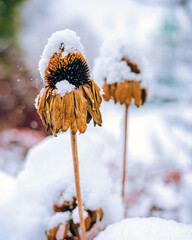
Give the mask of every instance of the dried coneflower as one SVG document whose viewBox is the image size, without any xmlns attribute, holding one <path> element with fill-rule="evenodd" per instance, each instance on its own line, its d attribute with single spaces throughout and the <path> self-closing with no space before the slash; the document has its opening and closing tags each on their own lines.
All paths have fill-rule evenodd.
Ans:
<svg viewBox="0 0 192 240">
<path fill-rule="evenodd" d="M 124 139 L 124 151 L 123 166 L 122 189 L 122 197 L 124 201 L 124 190 L 126 174 L 126 160 L 127 138 L 127 127 L 128 109 L 133 99 L 136 106 L 139 107 L 145 103 L 147 98 L 147 89 L 145 84 L 146 74 L 146 69 L 143 67 L 144 63 L 143 59 L 139 55 L 137 58 L 136 53 L 141 54 L 134 48 L 136 47 L 128 43 L 129 36 L 125 34 L 122 35 L 115 35 L 106 39 L 102 47 L 100 57 L 96 60 L 94 70 L 94 75 L 97 81 L 103 85 L 103 90 L 104 92 L 103 97 L 105 101 L 109 101 L 111 99 L 116 103 L 118 102 L 125 105 L 125 123 L 124 132 L 125 130 Z"/>
<path fill-rule="evenodd" d="M 51 131 L 55 137 L 59 131 L 66 132 L 70 127 L 71 131 L 71 138 L 73 157 L 75 176 L 77 200 L 79 210 L 81 231 L 82 231 L 83 240 L 86 238 L 85 226 L 82 211 L 82 207 L 80 190 L 79 175 L 78 162 L 76 132 L 85 133 L 88 124 L 93 118 L 94 125 L 98 125 L 101 126 L 102 120 L 100 110 L 99 110 L 102 99 L 100 95 L 100 88 L 90 78 L 89 69 L 84 56 L 84 50 L 79 38 L 76 33 L 70 30 L 65 30 L 63 31 L 55 32 L 48 40 L 48 42 L 44 49 L 39 65 L 40 74 L 44 82 L 45 86 L 41 91 L 36 100 L 37 111 L 47 131 Z"/>
</svg>

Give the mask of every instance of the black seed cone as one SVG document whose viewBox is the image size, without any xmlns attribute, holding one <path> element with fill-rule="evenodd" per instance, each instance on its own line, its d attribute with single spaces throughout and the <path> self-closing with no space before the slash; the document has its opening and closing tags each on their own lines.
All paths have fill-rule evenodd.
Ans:
<svg viewBox="0 0 192 240">
<path fill-rule="evenodd" d="M 64 67 L 62 66 L 55 71 L 51 70 L 49 70 L 49 76 L 47 76 L 47 81 L 51 86 L 55 86 L 56 83 L 61 81 L 63 80 L 67 80 L 68 82 L 76 87 L 78 87 L 81 85 L 88 83 L 88 82 L 90 78 L 90 74 L 88 66 L 86 62 L 83 62 L 81 58 L 77 58 L 73 60 L 69 59 L 68 64 Z"/>
</svg>

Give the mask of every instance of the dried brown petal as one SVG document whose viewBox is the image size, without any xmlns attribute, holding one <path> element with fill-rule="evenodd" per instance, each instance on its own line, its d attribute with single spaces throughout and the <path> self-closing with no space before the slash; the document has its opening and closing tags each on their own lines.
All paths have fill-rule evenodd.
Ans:
<svg viewBox="0 0 192 240">
<path fill-rule="evenodd" d="M 133 81 L 133 90 L 132 95 L 135 101 L 135 105 L 138 107 L 140 107 L 141 103 L 141 89 L 139 83 L 137 81 Z"/>
<path fill-rule="evenodd" d="M 43 124 L 45 127 L 46 128 L 47 128 L 47 124 L 46 113 L 45 107 L 46 101 L 47 93 L 49 90 L 49 88 L 45 88 L 41 97 L 40 98 L 38 107 L 37 111 L 40 116 L 41 119 Z"/>
<path fill-rule="evenodd" d="M 140 72 L 140 70 L 137 64 L 133 62 L 128 58 L 127 57 L 123 57 L 122 60 L 123 61 L 125 61 L 130 68 L 131 70 L 131 72 L 133 72 L 137 74 L 141 73 Z"/>
<path fill-rule="evenodd" d="M 76 89 L 74 90 L 75 100 L 75 114 L 77 123 L 77 127 L 80 133 L 84 133 L 86 131 L 87 125 L 87 121 L 86 123 L 87 117 L 87 105 L 88 105 L 87 101 L 82 94 L 81 90 L 80 89 Z"/>
<path fill-rule="evenodd" d="M 87 110 L 90 115 L 93 119 L 94 123 L 94 125 L 99 124 L 97 125 L 101 126 L 102 120 L 101 115 L 98 104 L 95 97 L 94 91 L 94 87 L 92 84 L 91 87 L 83 86 L 83 88 L 85 92 L 85 98 L 86 98 L 88 103 L 87 108 Z"/>
<path fill-rule="evenodd" d="M 115 83 L 111 84 L 109 86 L 109 93 L 110 95 L 114 100 L 116 104 L 116 102 L 114 98 L 115 93 L 116 85 Z"/>
<path fill-rule="evenodd" d="M 93 86 L 94 84 L 95 92 L 96 99 L 99 105 L 101 104 L 102 100 L 101 94 L 100 93 L 101 89 L 100 88 L 97 84 L 93 83 L 95 82 L 91 80 L 92 84 Z"/>
<path fill-rule="evenodd" d="M 64 120 L 62 129 L 65 131 L 67 131 L 70 126 L 72 121 L 74 117 L 74 96 L 73 92 L 69 92 L 71 93 L 66 93 L 64 97 L 65 97 L 65 106 L 66 104 L 65 111 L 65 117 L 64 115 L 65 122 Z"/>
<path fill-rule="evenodd" d="M 129 89 L 129 87 L 127 83 L 125 82 L 121 82 L 123 83 L 118 83 L 117 86 L 115 93 L 117 101 L 121 103 L 119 104 L 124 104 L 125 102 L 126 96 L 127 98 L 127 93 Z"/>
<path fill-rule="evenodd" d="M 53 106 L 52 104 L 52 109 L 51 113 L 52 113 L 51 117 L 52 119 L 53 131 L 56 133 L 58 133 L 61 128 L 61 97 L 58 93 L 55 97 L 54 95 Z"/>
<path fill-rule="evenodd" d="M 65 226 L 65 230 L 63 235 L 63 239 L 67 236 L 70 226 L 70 221 L 67 221 L 67 222 Z"/>
<path fill-rule="evenodd" d="M 58 226 L 54 227 L 54 228 L 47 231 L 47 239 L 49 240 L 53 240 L 57 239 L 55 238 L 57 231 L 59 227 L 60 226 Z"/>
<path fill-rule="evenodd" d="M 72 201 L 64 201 L 64 202 L 63 204 L 55 203 L 53 206 L 54 213 L 55 212 L 61 212 L 70 211 L 70 212 L 75 209 L 77 205 L 76 200 L 76 199 L 74 196 Z"/>
<path fill-rule="evenodd" d="M 95 224 L 99 221 L 101 221 L 103 217 L 103 213 L 102 209 L 99 209 L 94 211 L 88 210 L 87 209 L 88 215 L 88 216 L 85 220 L 86 231 L 89 231 L 93 226 Z"/>
<path fill-rule="evenodd" d="M 99 107 L 100 109 L 100 106 L 96 99 L 95 90 L 95 86 L 96 85 L 92 84 L 92 90 L 91 88 L 93 95 L 94 103 L 92 107 L 93 112 L 94 114 L 93 113 L 94 127 L 97 123 L 100 127 L 101 126 L 102 120 L 101 113 Z"/>
<path fill-rule="evenodd" d="M 102 209 L 101 208 L 97 210 L 96 211 L 99 216 L 99 220 L 101 221 L 103 217 L 104 214 Z"/>
<path fill-rule="evenodd" d="M 61 102 L 61 131 L 64 132 L 65 130 L 63 127 L 65 123 L 65 110 L 67 106 L 66 107 L 66 103 L 65 99 L 66 95 L 62 97 Z"/>
<path fill-rule="evenodd" d="M 86 84 L 86 85 L 83 86 L 83 88 L 87 97 L 86 98 L 88 97 L 91 103 L 94 104 L 93 94 L 91 90 L 91 87 L 90 86 Z"/>
<path fill-rule="evenodd" d="M 130 106 L 132 99 L 133 85 L 132 81 L 127 81 L 126 83 L 127 89 L 125 101 L 125 104 L 128 108 Z"/>
<path fill-rule="evenodd" d="M 105 101 L 109 101 L 111 97 L 110 98 L 109 88 L 109 84 L 105 83 L 103 87 L 104 94 L 103 97 Z"/>
<path fill-rule="evenodd" d="M 141 90 L 143 92 L 141 94 L 142 98 L 141 96 L 142 102 L 141 104 L 143 105 L 146 101 L 147 99 L 147 89 L 145 88 Z"/>
</svg>

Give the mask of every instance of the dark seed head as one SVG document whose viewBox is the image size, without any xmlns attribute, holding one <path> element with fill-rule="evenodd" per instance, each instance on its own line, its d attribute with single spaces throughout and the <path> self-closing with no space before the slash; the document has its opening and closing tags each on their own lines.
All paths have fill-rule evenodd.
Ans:
<svg viewBox="0 0 192 240">
<path fill-rule="evenodd" d="M 61 54 L 55 53 L 52 58 L 51 58 L 48 66 L 45 72 L 45 82 L 50 86 L 55 86 L 56 83 L 63 80 L 67 80 L 71 85 L 72 83 L 75 87 L 79 87 L 81 85 L 85 84 L 89 81 L 90 77 L 90 74 L 88 66 L 85 60 L 82 55 L 78 53 L 74 54 L 69 53 L 64 59 L 62 58 Z"/>
</svg>

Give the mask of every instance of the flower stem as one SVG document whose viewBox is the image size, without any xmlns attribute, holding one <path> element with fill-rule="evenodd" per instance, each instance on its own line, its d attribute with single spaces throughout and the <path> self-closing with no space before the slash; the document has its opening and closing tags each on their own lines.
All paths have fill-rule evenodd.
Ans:
<svg viewBox="0 0 192 240">
<path fill-rule="evenodd" d="M 71 131 L 71 143 L 72 147 L 73 161 L 74 166 L 75 182 L 76 187 L 77 203 L 79 212 L 80 220 L 80 226 L 82 234 L 82 240 L 86 240 L 86 235 L 85 224 L 83 215 L 83 211 L 81 197 L 80 186 L 79 169 L 78 161 L 77 146 L 77 142 L 76 133 L 74 136 Z"/>
<path fill-rule="evenodd" d="M 124 202 L 124 191 L 125 187 L 126 171 L 126 158 L 127 142 L 127 127 L 128 111 L 128 106 L 125 105 L 125 118 L 124 133 L 124 154 L 123 167 L 123 171 L 122 186 L 122 198 Z"/>
</svg>

